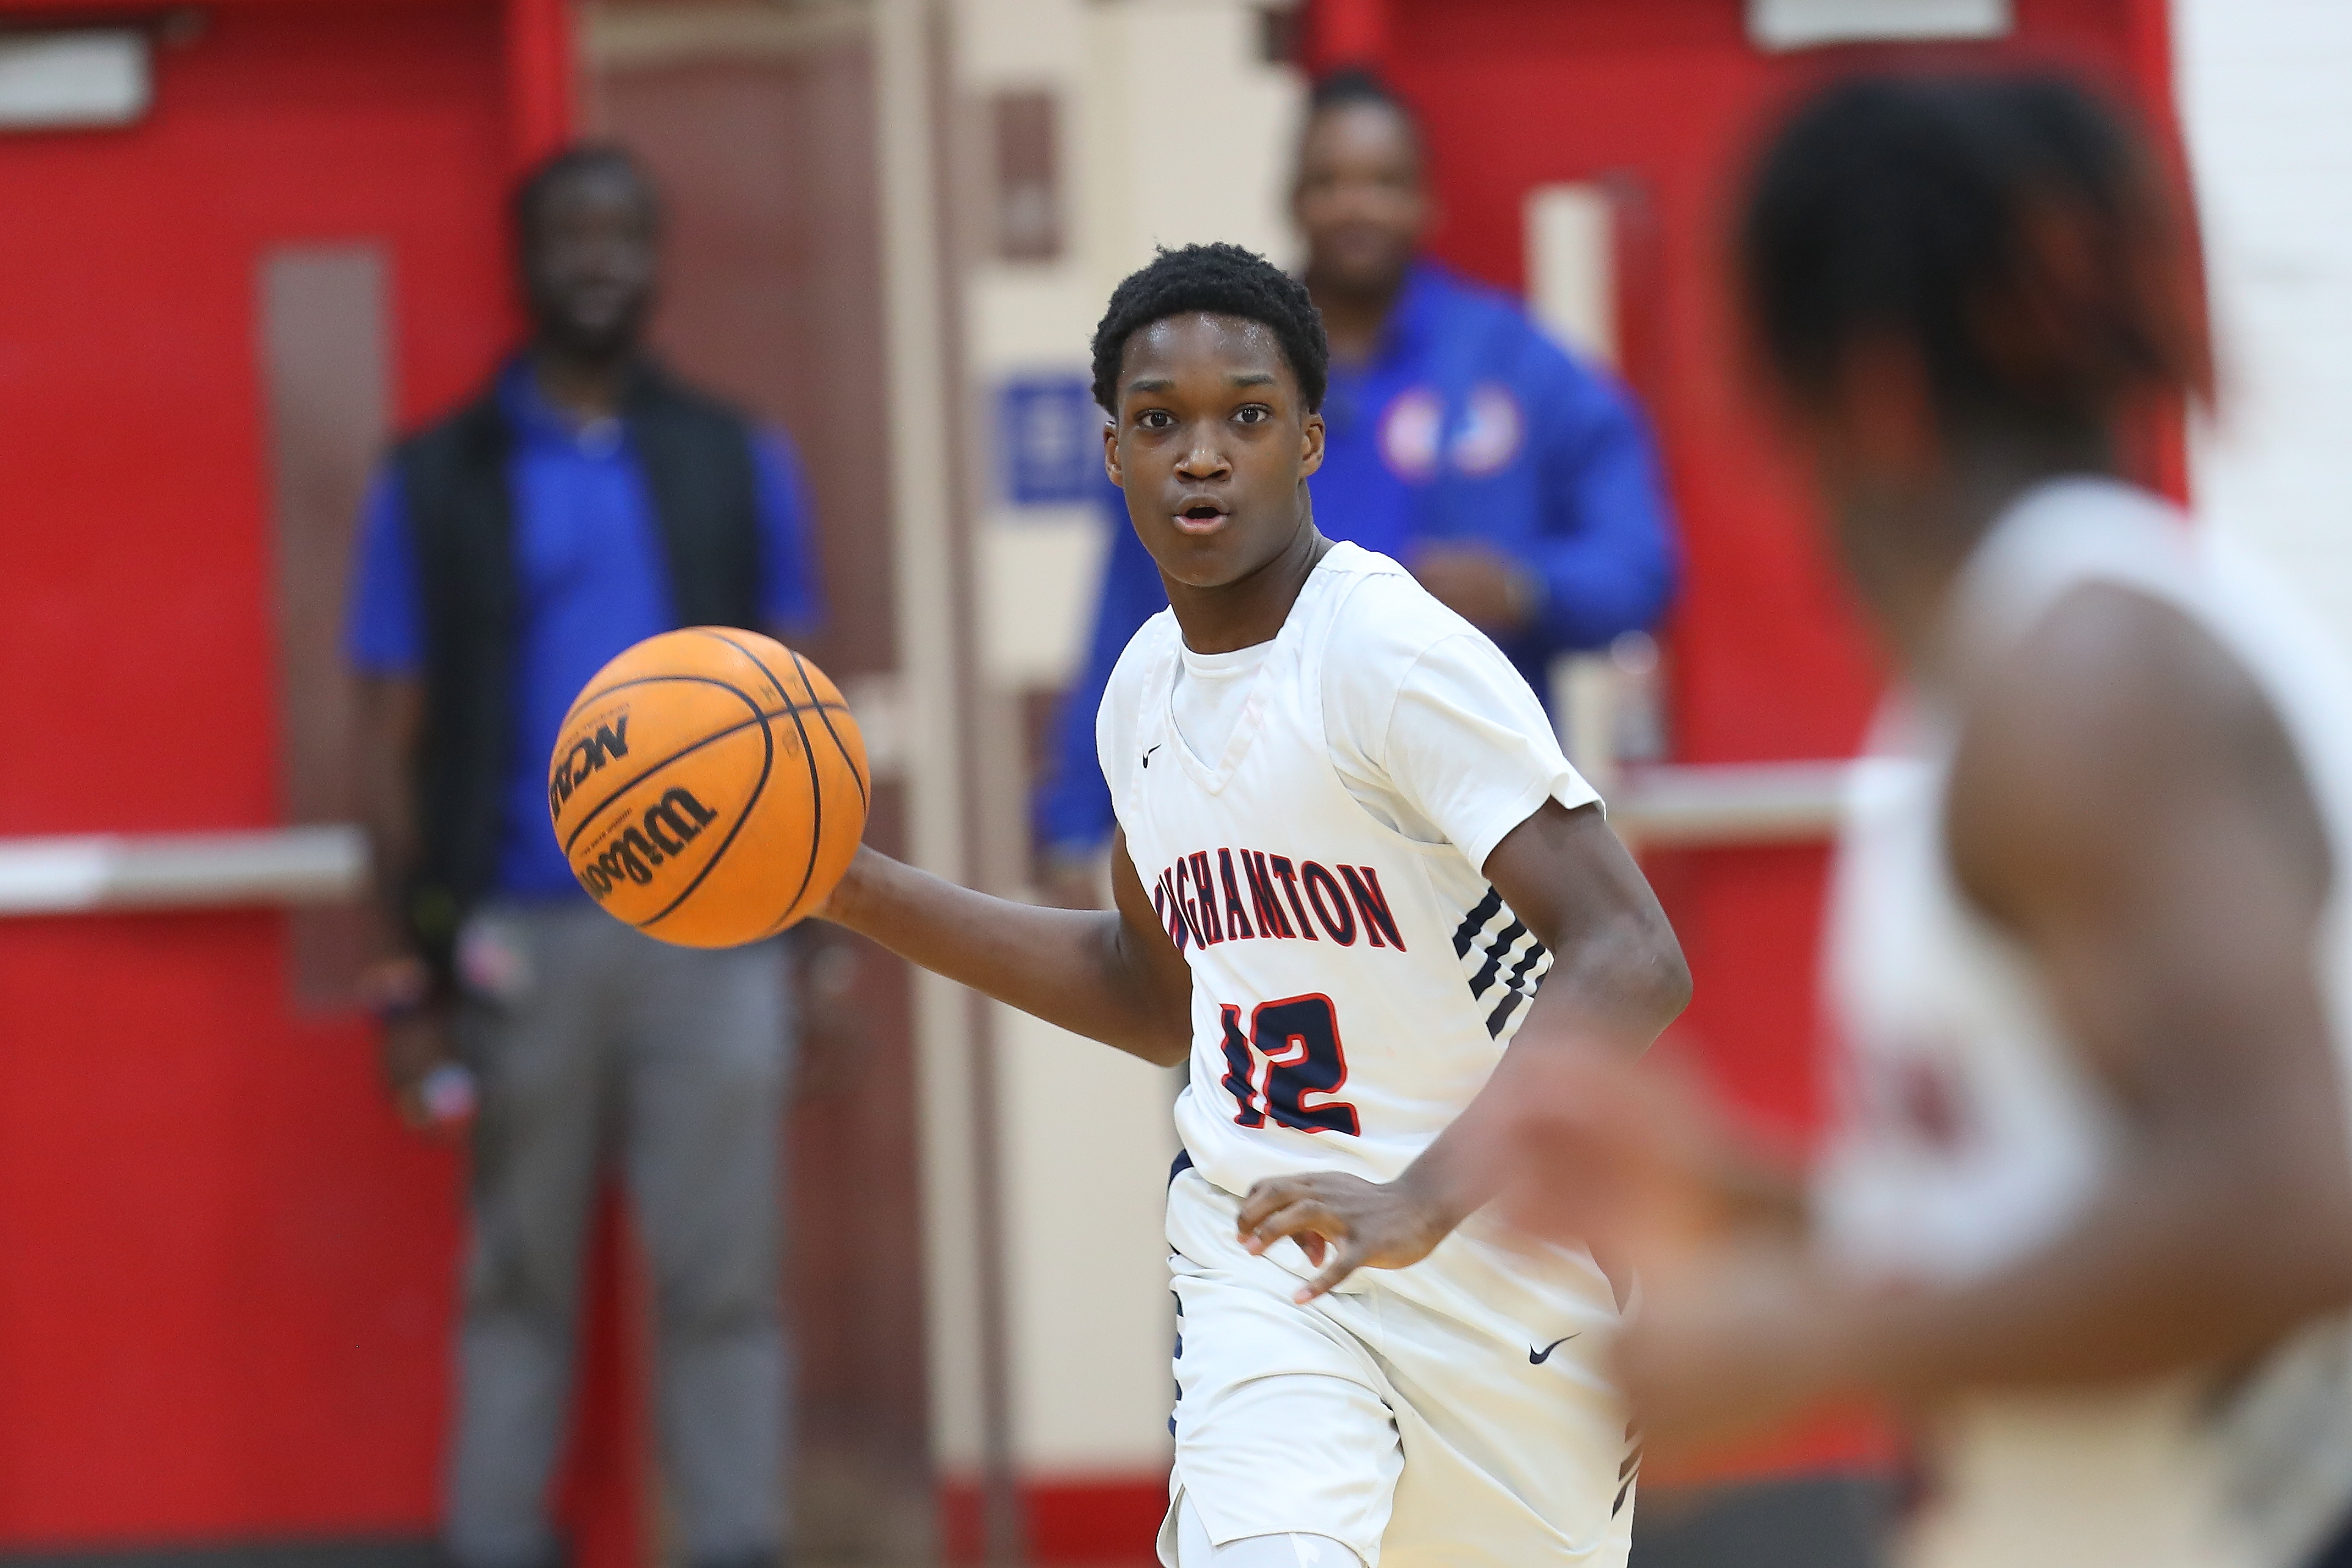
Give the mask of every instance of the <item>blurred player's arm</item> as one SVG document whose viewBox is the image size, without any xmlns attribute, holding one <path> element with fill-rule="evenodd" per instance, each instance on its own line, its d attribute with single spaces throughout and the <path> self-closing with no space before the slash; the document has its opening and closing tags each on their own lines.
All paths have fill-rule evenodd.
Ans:
<svg viewBox="0 0 2352 1568">
<path fill-rule="evenodd" d="M 1283 1237 L 1296 1237 L 1322 1271 L 1298 1293 L 1302 1300 L 1332 1288 L 1359 1267 L 1400 1268 L 1417 1261 L 1496 1193 L 1500 1179 L 1486 1147 L 1515 1100 L 1530 1063 L 1555 1053 L 1593 1051 L 1631 1056 L 1645 1049 L 1687 1003 L 1692 984 L 1680 945 L 1645 879 L 1595 805 L 1569 809 L 1549 799 L 1496 846 L 1482 869 L 1516 914 L 1555 956 L 1514 1042 L 1478 1096 L 1395 1182 L 1383 1185 L 1333 1172 L 1259 1182 L 1245 1199 L 1239 1218 L 1244 1246 L 1260 1252 Z"/>
<path fill-rule="evenodd" d="M 1692 1256 L 1679 1283 L 1660 1272 L 1643 1324 L 1624 1342 L 1622 1369 L 1651 1436 L 1686 1447 L 1728 1439 L 1822 1401 L 1859 1394 L 1930 1401 L 1969 1389 L 2105 1384 L 2242 1358 L 2352 1299 L 2352 1184 L 2338 1062 L 2315 965 L 2336 865 L 2298 760 L 2274 712 L 2233 661 L 2175 609 L 2117 588 L 2074 593 L 1980 698 L 1955 762 L 1947 828 L 1953 867 L 1972 900 L 2022 943 L 2066 1031 L 2127 1117 L 2114 1177 L 2077 1221 L 2013 1267 L 1953 1288 L 1882 1289 L 1853 1281 L 1793 1246 L 1738 1245 Z"/>
<path fill-rule="evenodd" d="M 1115 912 L 1045 908 L 971 891 L 863 847 L 819 916 L 878 942 L 904 958 L 1048 1022 L 1162 1066 L 1182 1062 L 1190 1051 L 1191 969 L 1154 915 L 1120 834 L 1114 835 L 1111 858 Z"/>
<path fill-rule="evenodd" d="M 2135 1375 L 2257 1351 L 2311 1315 L 2352 1300 L 2352 1184 L 2340 1072 L 2318 976 L 2324 910 L 2337 867 L 2293 745 L 2266 700 L 2210 637 L 2173 608 L 2118 588 L 2091 587 L 2070 595 L 1989 696 L 1956 761 L 1948 827 L 1955 868 L 1970 897 L 2024 942 L 2065 1026 L 2131 1118 L 2119 1174 L 2076 1226 L 2017 1268 L 1966 1289 L 1867 1300 L 1851 1310 L 1854 1370 L 1892 1393 L 1927 1393 L 1964 1384 L 2066 1382 Z"/>
</svg>

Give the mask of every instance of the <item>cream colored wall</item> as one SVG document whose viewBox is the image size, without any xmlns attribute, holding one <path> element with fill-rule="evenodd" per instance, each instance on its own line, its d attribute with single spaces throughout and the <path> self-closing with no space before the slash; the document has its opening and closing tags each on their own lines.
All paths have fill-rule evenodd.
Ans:
<svg viewBox="0 0 2352 1568">
<path fill-rule="evenodd" d="M 1301 87 L 1296 73 L 1257 58 L 1257 7 L 1242 0 L 957 0 L 956 71 L 960 88 L 975 105 L 995 91 L 1045 89 L 1059 95 L 1068 246 L 1064 258 L 1047 264 L 982 261 L 971 271 L 965 296 L 968 362 L 980 395 L 1010 373 L 1050 371 L 1084 374 L 1091 333 L 1113 286 L 1161 246 L 1223 238 L 1289 261 L 1292 246 L 1283 192 Z M 1060 686 L 1083 657 L 1105 538 L 1088 509 L 1016 509 L 992 500 L 982 541 L 986 592 L 984 644 L 992 676 L 1011 688 Z"/>
<path fill-rule="evenodd" d="M 989 400 L 1002 377 L 1019 373 L 1086 374 L 1091 333 L 1114 284 L 1161 246 L 1223 238 L 1291 259 L 1283 189 L 1302 89 L 1294 73 L 1258 59 L 1255 7 L 1240 0 L 955 0 L 954 68 L 959 89 L 975 107 L 995 91 L 1045 89 L 1059 94 L 1067 247 L 1063 259 L 1040 265 L 981 261 L 968 275 L 962 301 L 972 396 Z M 1169 1113 L 1178 1078 L 1004 1008 L 996 1010 L 1014 1448 L 1029 1478 L 1135 1477 L 1166 1466 L 1172 1332 L 1160 1215 L 1169 1163 L 1177 1149 Z M 990 681 L 1005 690 L 1061 687 L 1084 657 L 1108 524 L 1087 509 L 1016 509 L 992 499 L 981 525 L 984 650 Z"/>
<path fill-rule="evenodd" d="M 2200 513 L 2273 561 L 2347 641 L 2352 641 L 2352 6 L 2340 0 L 2173 0 L 2178 95 L 2198 193 L 2223 387 L 2218 420 L 2199 431 L 2192 450 L 2192 480 Z"/>
</svg>

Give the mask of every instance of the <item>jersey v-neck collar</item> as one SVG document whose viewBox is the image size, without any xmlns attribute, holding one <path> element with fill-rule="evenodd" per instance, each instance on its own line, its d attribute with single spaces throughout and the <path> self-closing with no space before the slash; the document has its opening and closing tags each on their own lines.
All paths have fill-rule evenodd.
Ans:
<svg viewBox="0 0 2352 1568">
<path fill-rule="evenodd" d="M 1197 756 L 1177 723 L 1174 707 L 1175 691 L 1187 658 L 1217 657 L 1194 654 L 1183 642 L 1181 626 L 1177 627 L 1177 647 L 1171 674 L 1159 697 L 1160 714 L 1181 767 L 1210 794 L 1221 794 L 1239 768 L 1262 726 L 1268 674 L 1295 646 L 1300 623 L 1299 606 L 1345 553 L 1360 548 L 1343 541 L 1335 542 L 1316 563 L 1296 596 L 1276 636 L 1267 644 L 1251 646 L 1266 649 L 1251 680 L 1251 690 L 1219 757 L 1213 764 Z"/>
</svg>

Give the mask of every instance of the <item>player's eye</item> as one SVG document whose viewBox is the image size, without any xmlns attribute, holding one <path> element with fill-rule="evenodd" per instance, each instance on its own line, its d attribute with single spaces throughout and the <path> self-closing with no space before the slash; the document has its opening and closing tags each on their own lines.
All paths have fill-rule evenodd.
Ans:
<svg viewBox="0 0 2352 1568">
<path fill-rule="evenodd" d="M 1265 405 L 1254 404 L 1245 405 L 1235 413 L 1234 417 L 1237 421 L 1245 425 L 1253 425 L 1265 422 L 1272 417 L 1272 411 Z"/>
<path fill-rule="evenodd" d="M 1170 427 L 1175 422 L 1167 411 L 1156 408 L 1144 410 L 1135 417 L 1135 424 L 1141 428 L 1157 430 Z"/>
</svg>

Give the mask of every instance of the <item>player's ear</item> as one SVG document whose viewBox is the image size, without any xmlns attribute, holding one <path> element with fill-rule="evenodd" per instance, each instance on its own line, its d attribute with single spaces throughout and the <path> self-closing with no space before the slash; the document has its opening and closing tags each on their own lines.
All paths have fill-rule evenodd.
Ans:
<svg viewBox="0 0 2352 1568">
<path fill-rule="evenodd" d="M 1118 425 L 1115 418 L 1105 420 L 1103 430 L 1105 470 L 1110 482 L 1123 489 L 1124 482 L 1118 445 Z"/>
<path fill-rule="evenodd" d="M 1308 477 L 1318 471 L 1324 458 L 1326 440 L 1326 423 L 1320 412 L 1308 412 L 1302 420 L 1301 478 Z"/>
</svg>

